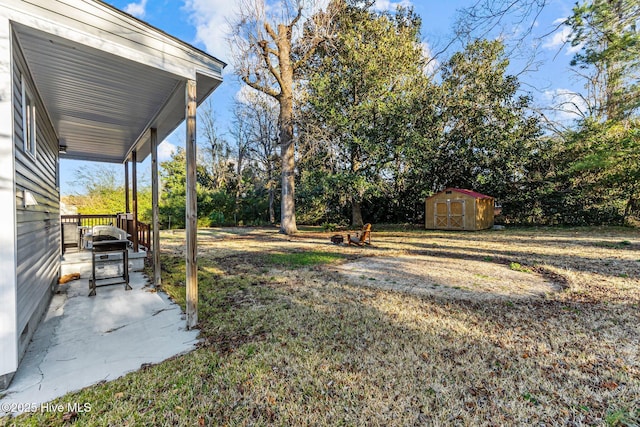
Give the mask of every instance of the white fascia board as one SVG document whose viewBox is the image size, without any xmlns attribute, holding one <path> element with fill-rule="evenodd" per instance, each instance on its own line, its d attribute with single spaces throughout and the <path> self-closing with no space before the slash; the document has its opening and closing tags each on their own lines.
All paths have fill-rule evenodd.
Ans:
<svg viewBox="0 0 640 427">
<path fill-rule="evenodd" d="M 176 85 L 173 91 L 151 121 L 148 128 L 143 131 L 132 145 L 125 158 L 130 160 L 133 150 L 137 152 L 137 158 L 138 162 L 142 162 L 151 152 L 150 141 L 150 128 L 155 127 L 158 133 L 158 137 L 164 138 L 176 129 L 184 119 L 184 114 L 185 108 L 184 103 L 185 94 L 184 96 L 185 85 L 183 81 Z M 180 110 L 177 114 L 175 110 Z"/>
<path fill-rule="evenodd" d="M 187 79 L 194 79 L 197 69 L 207 69 L 219 73 L 222 80 L 222 69 L 225 64 L 192 48 L 161 32 L 125 14 L 93 0 L 39 0 L 37 5 L 17 0 L 0 0 L 4 14 L 9 20 L 27 27 L 32 28 L 136 62 L 156 68 Z"/>
<path fill-rule="evenodd" d="M 6 225 L 0 229 L 0 269 L 1 273 L 0 282 L 0 338 L 0 377 L 17 371 L 18 361 L 17 300 L 16 257 L 16 202 L 14 176 L 13 105 L 13 96 L 12 73 L 13 67 L 11 43 L 11 23 L 0 11 L 0 164 L 0 222 Z"/>
<path fill-rule="evenodd" d="M 185 105 L 185 82 L 178 84 L 170 96 L 151 122 L 150 127 L 155 127 L 158 131 L 158 135 L 165 137 L 171 133 L 184 121 Z M 149 127 L 143 131 L 143 133 L 136 140 L 125 157 L 129 160 L 134 149 L 138 152 L 138 161 L 141 162 L 151 153 Z M 213 84 L 205 85 L 206 91 L 199 95 L 197 101 L 199 106 L 222 82 L 217 77 L 198 68 L 196 82 L 203 78 L 213 82 Z M 180 112 L 176 114 L 176 108 L 180 109 Z M 198 85 L 198 90 L 200 90 L 201 85 Z"/>
</svg>

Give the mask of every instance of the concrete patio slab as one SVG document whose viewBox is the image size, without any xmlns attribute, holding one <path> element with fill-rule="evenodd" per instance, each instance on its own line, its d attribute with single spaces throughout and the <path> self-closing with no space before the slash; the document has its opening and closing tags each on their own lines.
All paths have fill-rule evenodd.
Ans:
<svg viewBox="0 0 640 427">
<path fill-rule="evenodd" d="M 131 291 L 125 291 L 123 284 L 98 287 L 96 297 L 88 297 L 89 289 L 88 279 L 90 267 L 79 265 L 77 259 L 73 259 L 72 268 L 82 270 L 82 278 L 60 286 L 59 294 L 54 295 L 47 313 L 39 326 L 12 382 L 4 397 L 0 400 L 1 414 L 24 412 L 15 410 L 21 408 L 40 408 L 41 404 L 68 393 L 105 380 L 110 381 L 140 368 L 143 364 L 160 362 L 173 356 L 193 350 L 197 343 L 198 330 L 186 330 L 186 323 L 181 308 L 170 300 L 167 295 L 150 287 L 147 278 L 140 272 L 130 272 Z M 63 275 L 70 272 L 67 263 L 63 268 Z"/>
</svg>

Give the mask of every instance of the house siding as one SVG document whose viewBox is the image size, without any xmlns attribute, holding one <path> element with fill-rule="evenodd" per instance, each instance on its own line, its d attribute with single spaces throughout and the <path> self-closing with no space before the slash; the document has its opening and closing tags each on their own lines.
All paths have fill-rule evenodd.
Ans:
<svg viewBox="0 0 640 427">
<path fill-rule="evenodd" d="M 60 217 L 58 179 L 58 145 L 55 133 L 29 73 L 27 65 L 18 45 L 14 41 L 13 50 L 13 95 L 15 171 L 16 247 L 17 311 L 17 331 L 19 335 L 18 352 L 22 355 L 44 311 L 48 305 L 59 274 L 60 242 Z M 35 156 L 25 151 L 24 145 L 23 112 L 22 103 L 23 81 L 35 102 L 36 118 L 36 147 Z M 38 205 L 24 207 L 23 191 L 29 191 L 35 198 Z"/>
<path fill-rule="evenodd" d="M 15 219 L 14 152 L 13 131 L 14 127 L 13 106 L 12 63 L 11 25 L 0 7 L 0 71 L 0 105 L 0 220 L 4 225 L 0 233 L 0 284 L 0 301 L 2 305 L 0 312 L 0 324 L 2 328 L 0 335 L 0 390 L 7 387 L 18 366 L 18 359 L 16 321 L 17 316 L 16 299 L 16 286 Z"/>
</svg>

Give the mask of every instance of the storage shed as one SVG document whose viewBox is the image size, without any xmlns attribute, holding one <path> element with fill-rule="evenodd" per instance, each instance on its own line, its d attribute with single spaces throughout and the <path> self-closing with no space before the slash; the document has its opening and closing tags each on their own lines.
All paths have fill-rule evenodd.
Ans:
<svg viewBox="0 0 640 427">
<path fill-rule="evenodd" d="M 494 225 L 494 198 L 474 191 L 465 189 L 448 188 L 426 199 L 426 208 L 425 223 L 426 229 L 465 230 L 480 230 L 490 228 Z"/>
</svg>

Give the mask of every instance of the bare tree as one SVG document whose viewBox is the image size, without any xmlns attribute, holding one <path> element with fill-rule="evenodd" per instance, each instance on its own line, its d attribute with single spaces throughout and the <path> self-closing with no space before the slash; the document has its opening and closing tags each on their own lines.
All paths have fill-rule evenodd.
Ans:
<svg viewBox="0 0 640 427">
<path fill-rule="evenodd" d="M 575 5 L 572 15 L 561 24 L 571 28 L 565 44 L 570 44 L 576 51 L 571 63 L 575 81 L 583 83 L 583 93 L 556 91 L 549 110 L 566 115 L 571 114 L 577 119 L 601 121 L 612 120 L 624 120 L 637 113 L 640 106 L 640 90 L 638 85 L 640 65 L 640 34 L 636 28 L 636 23 L 640 21 L 640 2 L 636 0 L 621 0 L 617 1 L 595 0 Z"/>
<path fill-rule="evenodd" d="M 240 202 L 243 191 L 243 175 L 244 165 L 250 152 L 252 142 L 251 133 L 251 124 L 248 112 L 241 103 L 236 103 L 233 113 L 234 117 L 233 122 L 233 126 L 230 132 L 235 141 L 236 153 L 236 179 L 235 206 L 236 214 L 239 213 Z"/>
<path fill-rule="evenodd" d="M 454 26 L 454 34 L 442 47 L 434 49 L 433 59 L 438 59 L 452 47 L 461 44 L 465 46 L 474 40 L 500 38 L 506 46 L 508 56 L 512 58 L 519 57 L 523 62 L 522 69 L 516 74 L 519 75 L 537 70 L 541 63 L 539 56 L 539 48 L 543 39 L 564 26 L 562 22 L 556 22 L 552 27 L 543 32 L 535 31 L 537 21 L 543 11 L 549 4 L 551 0 L 476 0 L 472 5 L 458 10 Z"/>
<path fill-rule="evenodd" d="M 532 33 L 536 20 L 550 0 L 479 0 L 472 5 L 459 11 L 455 26 L 456 34 L 463 39 L 476 38 L 487 38 L 496 33 L 501 34 L 512 32 L 515 27 L 519 29 L 518 39 L 519 43 Z"/>
<path fill-rule="evenodd" d="M 247 102 L 242 105 L 248 120 L 248 124 L 250 137 L 250 154 L 253 160 L 255 160 L 264 174 L 265 187 L 268 193 L 269 217 L 270 223 L 275 223 L 275 209 L 274 205 L 275 193 L 277 186 L 276 174 L 277 166 L 277 157 L 276 150 L 278 142 L 278 112 L 277 105 L 274 100 L 260 92 L 253 91 Z"/>
<path fill-rule="evenodd" d="M 281 232 L 287 234 L 294 234 L 297 230 L 295 215 L 295 151 L 293 118 L 294 98 L 294 82 L 297 72 L 309 59 L 317 47 L 327 36 L 331 19 L 331 13 L 321 11 L 318 2 L 313 0 L 282 0 L 274 6 L 267 8 L 264 0 L 239 0 L 237 18 L 232 24 L 233 31 L 231 41 L 236 71 L 242 81 L 251 87 L 272 97 L 277 101 L 279 108 L 279 139 L 282 163 Z"/>
<path fill-rule="evenodd" d="M 214 112 L 210 99 L 198 108 L 199 138 L 203 145 L 204 159 L 204 164 L 209 176 L 211 177 L 213 188 L 219 188 L 224 187 L 229 179 L 227 164 L 228 164 L 230 156 L 230 149 L 229 144 L 219 133 Z"/>
</svg>

